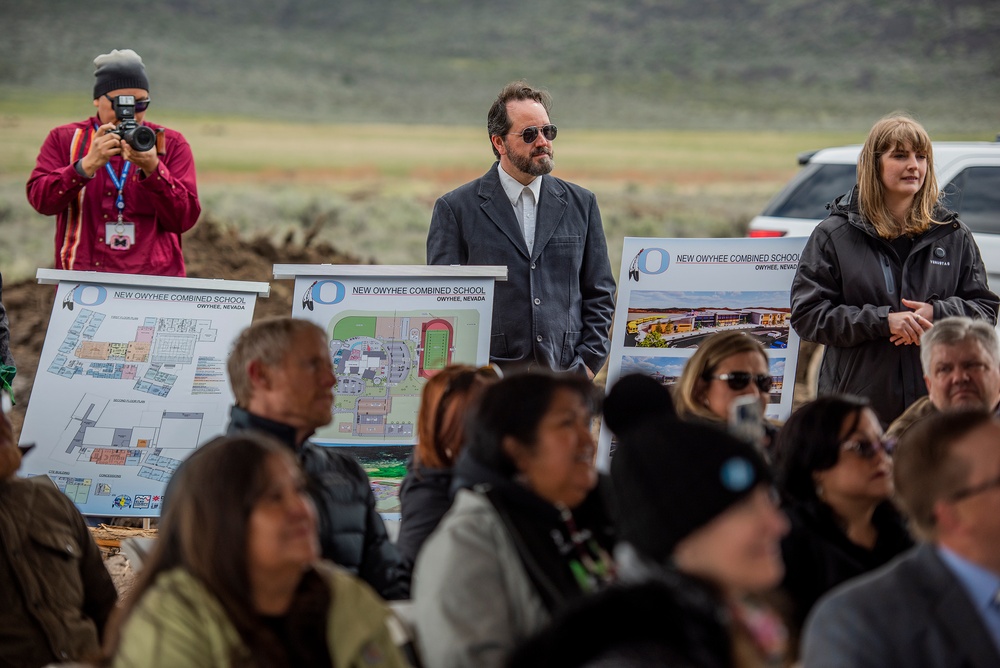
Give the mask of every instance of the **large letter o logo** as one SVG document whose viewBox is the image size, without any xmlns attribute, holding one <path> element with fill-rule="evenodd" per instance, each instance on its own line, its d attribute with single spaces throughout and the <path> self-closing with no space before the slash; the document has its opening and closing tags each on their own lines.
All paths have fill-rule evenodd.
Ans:
<svg viewBox="0 0 1000 668">
<path fill-rule="evenodd" d="M 324 280 L 316 282 L 312 289 L 312 298 L 314 302 L 326 305 L 332 305 L 341 302 L 345 297 L 345 287 L 341 282 L 333 280 Z M 330 288 L 324 289 L 327 285 L 332 286 L 332 291 Z"/>
<path fill-rule="evenodd" d="M 658 248 L 649 248 L 643 250 L 638 257 L 637 267 L 643 274 L 657 275 L 666 271 L 669 265 L 670 260 L 668 252 L 664 249 Z M 655 269 L 649 269 L 649 257 L 655 253 L 658 257 L 658 267 Z"/>
<path fill-rule="evenodd" d="M 107 291 L 105 287 L 96 285 L 78 285 L 73 292 L 73 301 L 78 304 L 85 306 L 98 306 L 104 303 L 107 297 Z M 84 301 L 88 297 L 92 297 L 92 301 Z"/>
</svg>

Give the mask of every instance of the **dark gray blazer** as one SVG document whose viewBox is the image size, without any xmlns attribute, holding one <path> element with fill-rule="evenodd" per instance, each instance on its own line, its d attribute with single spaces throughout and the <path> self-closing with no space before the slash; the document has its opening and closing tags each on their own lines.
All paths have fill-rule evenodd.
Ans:
<svg viewBox="0 0 1000 668">
<path fill-rule="evenodd" d="M 802 659 L 804 668 L 848 668 L 902 666 L 909 668 L 995 668 L 1000 666 L 1000 653 L 961 584 L 939 557 L 934 546 L 923 543 L 880 569 L 849 582 L 822 598 L 806 621 L 803 639 Z"/>
<path fill-rule="evenodd" d="M 502 366 L 534 363 L 547 368 L 584 372 L 585 366 L 596 373 L 603 365 L 609 353 L 609 330 L 614 309 L 615 282 L 611 270 L 601 218 L 594 193 L 547 174 L 543 179 L 538 206 L 535 242 L 530 257 L 516 215 L 500 183 L 498 162 L 482 177 L 464 185 L 436 200 L 427 239 L 427 264 L 432 265 L 507 265 L 509 280 L 496 282 L 490 350 L 490 360 Z"/>
</svg>

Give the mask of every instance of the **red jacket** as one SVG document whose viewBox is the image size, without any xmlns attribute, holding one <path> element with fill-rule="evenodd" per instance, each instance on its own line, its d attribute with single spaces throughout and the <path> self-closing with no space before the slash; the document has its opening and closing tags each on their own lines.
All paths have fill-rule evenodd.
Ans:
<svg viewBox="0 0 1000 668">
<path fill-rule="evenodd" d="M 80 176 L 72 165 L 87 154 L 99 120 L 95 117 L 81 122 L 60 126 L 51 131 L 43 144 L 27 186 L 27 198 L 40 214 L 57 216 L 55 243 L 55 267 L 60 269 L 175 276 L 186 276 L 180 235 L 194 226 L 201 212 L 197 194 L 194 160 L 188 143 L 180 133 L 164 128 L 164 148 L 155 174 L 145 177 L 140 169 L 130 169 L 123 192 L 124 204 L 123 220 L 135 224 L 135 243 L 129 250 L 113 250 L 105 243 L 105 224 L 117 221 L 117 189 L 106 169 L 101 168 L 91 180 Z M 109 163 L 116 174 L 121 174 L 124 161 L 117 155 Z M 155 130 L 162 127 L 151 123 L 144 124 Z"/>
</svg>

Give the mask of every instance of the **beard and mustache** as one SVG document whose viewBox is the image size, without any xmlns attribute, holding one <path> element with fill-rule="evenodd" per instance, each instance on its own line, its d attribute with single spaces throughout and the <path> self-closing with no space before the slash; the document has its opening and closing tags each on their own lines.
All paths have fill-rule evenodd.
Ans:
<svg viewBox="0 0 1000 668">
<path fill-rule="evenodd" d="M 539 176 L 549 174 L 554 168 L 553 152 L 551 148 L 545 147 L 534 149 L 527 154 L 523 154 L 513 151 L 505 140 L 505 146 L 508 158 L 513 166 L 520 171 L 533 176 Z M 545 156 L 539 160 L 534 159 L 539 156 Z"/>
</svg>

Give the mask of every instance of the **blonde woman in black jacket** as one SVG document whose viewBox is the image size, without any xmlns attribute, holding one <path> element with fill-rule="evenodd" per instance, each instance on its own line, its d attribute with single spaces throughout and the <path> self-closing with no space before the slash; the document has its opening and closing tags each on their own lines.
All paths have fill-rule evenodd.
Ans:
<svg viewBox="0 0 1000 668">
<path fill-rule="evenodd" d="M 940 206 L 930 139 L 921 124 L 903 115 L 892 115 L 878 121 L 870 132 L 858 158 L 858 185 L 834 203 L 829 217 L 815 228 L 803 250 L 791 291 L 791 325 L 802 338 L 827 346 L 819 376 L 818 394 L 853 394 L 867 397 L 885 427 L 915 400 L 926 394 L 918 348 L 920 336 L 942 317 L 963 315 L 996 323 L 999 299 L 988 287 L 986 270 L 970 230 L 953 213 Z"/>
</svg>

